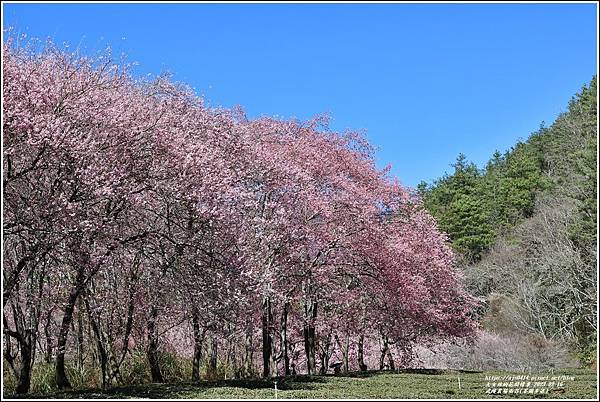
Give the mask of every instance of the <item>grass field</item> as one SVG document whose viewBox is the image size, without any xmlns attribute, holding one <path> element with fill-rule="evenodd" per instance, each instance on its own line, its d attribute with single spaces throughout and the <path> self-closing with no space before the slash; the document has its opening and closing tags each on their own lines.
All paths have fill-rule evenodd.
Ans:
<svg viewBox="0 0 600 402">
<path fill-rule="evenodd" d="M 115 388 L 103 394 L 97 390 L 82 390 L 40 395 L 29 395 L 35 398 L 193 398 L 198 399 L 221 398 L 258 398 L 262 399 L 309 398 L 361 399 L 374 398 L 492 398 L 496 399 L 509 398 L 571 399 L 580 398 L 590 399 L 595 398 L 597 390 L 597 378 L 594 370 L 584 369 L 573 369 L 531 375 L 565 375 L 575 379 L 564 381 L 564 386 L 551 389 L 548 394 L 535 396 L 520 395 L 486 395 L 487 383 L 486 376 L 524 375 L 517 373 L 495 372 L 476 373 L 472 372 L 429 370 L 431 371 L 391 372 L 371 371 L 363 373 L 351 373 L 347 375 L 307 376 L 302 375 L 284 378 L 208 381 L 202 381 L 197 383 L 153 384 Z M 277 381 L 277 396 L 275 389 L 275 381 Z"/>
</svg>

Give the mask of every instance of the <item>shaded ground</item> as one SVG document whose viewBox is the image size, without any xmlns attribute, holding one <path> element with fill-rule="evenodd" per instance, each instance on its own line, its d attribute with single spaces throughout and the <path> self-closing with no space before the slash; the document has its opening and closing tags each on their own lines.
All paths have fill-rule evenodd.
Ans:
<svg viewBox="0 0 600 402">
<path fill-rule="evenodd" d="M 34 398 L 190 398 L 198 399 L 219 398 L 259 398 L 263 399 L 276 397 L 275 382 L 277 382 L 277 398 L 334 398 L 338 399 L 359 398 L 449 398 L 530 398 L 534 396 L 518 395 L 503 395 L 493 396 L 485 393 L 489 382 L 485 376 L 521 375 L 523 373 L 446 371 L 438 370 L 407 371 L 396 372 L 371 371 L 363 373 L 350 373 L 346 375 L 308 376 L 304 375 L 284 378 L 206 381 L 196 383 L 152 384 L 114 388 L 110 392 L 103 393 L 98 390 L 80 390 L 42 395 L 29 395 Z M 554 388 L 546 395 L 534 397 L 546 399 L 551 398 L 572 399 L 579 398 L 594 399 L 597 392 L 597 381 L 595 371 L 587 369 L 574 369 L 532 375 L 560 375 L 573 376 L 575 380 L 565 380 L 563 386 Z"/>
</svg>

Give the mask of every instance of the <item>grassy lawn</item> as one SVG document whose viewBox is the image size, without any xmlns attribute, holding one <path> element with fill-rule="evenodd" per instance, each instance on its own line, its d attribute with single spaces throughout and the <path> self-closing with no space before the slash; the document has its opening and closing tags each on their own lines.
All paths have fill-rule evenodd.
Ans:
<svg viewBox="0 0 600 402">
<path fill-rule="evenodd" d="M 153 384 L 115 388 L 109 392 L 102 393 L 97 390 L 81 390 L 42 395 L 30 395 L 36 398 L 194 398 L 198 399 L 219 398 L 246 398 L 275 399 L 275 391 L 274 382 L 277 381 L 277 398 L 334 398 L 338 399 L 361 398 L 495 398 L 533 398 L 526 395 L 486 395 L 487 384 L 486 375 L 523 375 L 518 373 L 494 372 L 486 372 L 482 373 L 432 370 L 428 372 L 383 372 L 373 371 L 362 373 L 351 373 L 347 375 L 304 376 L 270 379 L 224 380 L 210 382 L 166 384 Z M 591 399 L 595 397 L 597 389 L 596 375 L 593 370 L 585 369 L 557 370 L 553 375 L 573 376 L 574 380 L 564 382 L 564 386 L 559 389 L 551 390 L 549 394 L 534 398 L 562 398 L 567 399 L 582 398 Z M 552 375 L 550 372 L 532 375 Z M 458 383 L 460 377 L 460 390 Z"/>
</svg>

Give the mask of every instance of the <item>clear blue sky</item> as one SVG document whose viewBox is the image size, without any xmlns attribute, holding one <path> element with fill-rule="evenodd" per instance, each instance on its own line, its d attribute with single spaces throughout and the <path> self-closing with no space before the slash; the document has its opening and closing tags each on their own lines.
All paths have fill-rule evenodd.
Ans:
<svg viewBox="0 0 600 402">
<path fill-rule="evenodd" d="M 17 32 L 40 38 L 52 37 L 56 43 L 67 42 L 90 53 L 109 45 L 138 63 L 136 74 L 172 72 L 176 80 L 188 83 L 213 106 L 242 106 L 250 117 L 273 115 L 305 119 L 325 111 L 332 116 L 332 129 L 366 129 L 369 140 L 378 147 L 377 162 L 380 167 L 392 163 L 392 173 L 408 186 L 443 175 L 460 151 L 481 167 L 496 149 L 506 150 L 520 138 L 525 139 L 543 120 L 549 123 L 565 108 L 569 98 L 596 73 L 596 4 L 194 4 L 3 4 L 4 27 L 13 26 Z"/>
</svg>

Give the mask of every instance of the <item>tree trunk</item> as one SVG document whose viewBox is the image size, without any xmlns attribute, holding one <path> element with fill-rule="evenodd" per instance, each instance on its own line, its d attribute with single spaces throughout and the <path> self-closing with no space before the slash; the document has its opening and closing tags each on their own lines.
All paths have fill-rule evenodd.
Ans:
<svg viewBox="0 0 600 402">
<path fill-rule="evenodd" d="M 86 305 L 88 312 L 89 320 L 96 338 L 97 348 L 99 356 L 99 361 L 101 370 L 102 378 L 102 389 L 107 390 L 110 385 L 110 380 L 108 370 L 108 358 L 107 351 L 104 345 L 103 339 L 103 335 L 96 320 L 93 316 L 93 313 L 89 305 L 89 303 L 86 299 Z"/>
<path fill-rule="evenodd" d="M 28 291 L 28 298 L 24 304 L 14 300 L 7 304 L 3 313 L 3 330 L 5 337 L 5 341 L 3 349 L 3 355 L 6 363 L 8 363 L 17 381 L 17 385 L 15 391 L 18 394 L 25 394 L 29 392 L 31 381 L 31 374 L 35 359 L 38 331 L 38 326 L 40 319 L 42 286 L 44 282 L 44 275 L 42 272 L 37 279 L 32 274 L 25 285 Z M 18 366 L 14 364 L 17 356 L 11 353 L 12 348 L 12 339 L 16 340 L 19 351 L 18 355 L 20 362 Z M 12 312 L 12 317 L 15 329 L 11 330 L 5 313 L 7 312 L 9 305 Z M 34 281 L 39 282 L 39 292 L 36 298 L 31 296 L 32 291 L 37 291 L 33 289 Z"/>
<path fill-rule="evenodd" d="M 385 367 L 385 359 L 388 354 L 389 350 L 388 340 L 387 336 L 382 336 L 383 345 L 381 350 L 380 361 L 380 370 L 383 370 Z"/>
<path fill-rule="evenodd" d="M 367 366 L 364 362 L 364 335 L 360 335 L 359 337 L 358 346 L 358 363 L 360 371 L 367 371 Z"/>
<path fill-rule="evenodd" d="M 320 364 L 321 362 L 319 373 L 321 375 L 325 375 L 329 369 L 328 364 L 329 366 L 329 361 L 331 356 L 330 349 L 332 345 L 332 335 L 330 330 L 326 337 L 322 337 L 320 344 Z"/>
<path fill-rule="evenodd" d="M 204 331 L 200 331 L 199 318 L 197 311 L 198 310 L 194 310 L 192 318 L 193 331 L 194 339 L 194 348 L 192 366 L 192 381 L 200 381 L 200 369 L 202 354 L 202 346 L 204 335 Z"/>
<path fill-rule="evenodd" d="M 284 375 L 288 377 L 291 373 L 290 368 L 290 364 L 288 352 L 287 324 L 289 303 L 285 302 L 283 307 L 280 324 L 281 324 L 280 344 L 284 368 Z"/>
<path fill-rule="evenodd" d="M 342 362 L 343 364 L 342 369 L 344 373 L 349 372 L 349 341 L 350 337 L 348 331 L 345 331 L 343 341 L 339 337 L 336 333 L 336 340 L 340 349 L 342 353 Z"/>
<path fill-rule="evenodd" d="M 29 392 L 31 380 L 31 370 L 33 365 L 32 356 L 33 354 L 31 340 L 32 342 L 32 336 L 31 331 L 28 331 L 19 342 L 21 357 L 21 363 L 20 374 L 18 380 L 18 384 L 16 390 L 16 394 L 25 394 Z"/>
<path fill-rule="evenodd" d="M 59 390 L 70 389 L 72 388 L 65 371 L 65 361 L 66 345 L 68 337 L 69 329 L 72 323 L 74 308 L 79 296 L 83 290 L 84 284 L 85 271 L 84 267 L 79 267 L 77 271 L 77 276 L 75 286 L 71 289 L 65 308 L 57 342 L 56 373 L 56 383 Z"/>
<path fill-rule="evenodd" d="M 307 361 L 307 375 L 316 375 L 316 363 L 315 359 L 316 347 L 316 336 L 315 323 L 317 315 L 317 302 L 313 300 L 305 301 L 305 313 L 304 326 L 303 330 L 305 350 Z"/>
<path fill-rule="evenodd" d="M 158 332 L 156 322 L 158 312 L 156 307 L 152 306 L 149 318 L 147 322 L 147 330 L 148 344 L 147 355 L 151 371 L 152 382 L 156 383 L 160 383 L 164 382 L 160 366 L 158 347 Z"/>
<path fill-rule="evenodd" d="M 326 374 L 328 370 L 329 356 L 327 352 L 323 350 L 321 354 L 320 352 L 320 364 L 319 375 L 324 375 Z"/>
<path fill-rule="evenodd" d="M 248 377 L 253 375 L 254 370 L 253 369 L 253 337 L 252 328 L 253 327 L 249 326 L 246 332 L 245 341 L 245 346 L 244 369 L 244 376 Z"/>
<path fill-rule="evenodd" d="M 104 332 L 100 318 L 94 300 L 90 298 L 86 291 L 82 296 L 84 300 L 88 315 L 88 319 L 93 331 L 96 341 L 98 354 L 98 358 L 100 365 L 102 377 L 102 389 L 107 390 L 112 387 L 112 382 L 118 373 L 118 368 L 111 351 L 112 343 L 108 335 Z M 81 337 L 81 345 L 78 345 L 78 353 L 82 352 L 83 338 L 82 315 L 82 311 L 78 310 L 79 333 L 77 338 Z M 79 358 L 80 370 L 83 369 L 82 353 Z M 81 309 L 81 301 L 78 308 Z"/>
<path fill-rule="evenodd" d="M 276 335 L 272 333 L 271 336 L 271 362 L 270 366 L 271 372 L 271 377 L 275 377 L 278 376 L 278 357 L 277 344 L 275 339 Z"/>
<path fill-rule="evenodd" d="M 77 321 L 77 362 L 79 371 L 83 370 L 84 362 L 84 345 L 83 322 L 83 311 L 81 303 L 81 297 L 78 302 Z"/>
<path fill-rule="evenodd" d="M 395 370 L 395 365 L 392 353 L 391 354 L 391 349 L 388 349 L 387 355 L 388 359 L 388 363 L 390 371 L 391 370 Z"/>
<path fill-rule="evenodd" d="M 105 348 L 100 334 L 97 334 L 97 343 L 100 362 L 101 371 L 102 377 L 102 390 L 106 390 L 110 388 L 111 381 L 108 370 L 108 356 L 106 348 Z M 95 331 L 99 331 L 99 329 L 95 329 Z"/>
<path fill-rule="evenodd" d="M 210 377 L 211 379 L 215 379 L 217 377 L 218 349 L 218 340 L 216 335 L 213 335 L 211 339 L 211 348 L 210 353 L 209 366 L 208 371 L 209 369 Z"/>
<path fill-rule="evenodd" d="M 270 364 L 271 364 L 272 344 L 272 336 L 271 332 L 272 324 L 272 319 L 271 302 L 269 297 L 265 297 L 263 300 L 262 325 L 262 338 L 263 360 L 263 377 L 269 377 L 271 373 L 271 369 Z"/>
<path fill-rule="evenodd" d="M 227 360 L 228 362 L 227 366 L 231 367 L 232 379 L 239 378 L 239 371 L 238 362 L 236 356 L 237 349 L 236 346 L 235 342 L 231 341 L 229 343 L 227 356 L 228 356 Z"/>
<path fill-rule="evenodd" d="M 49 310 L 46 315 L 44 327 L 44 332 L 46 341 L 45 362 L 49 364 L 52 360 L 53 349 L 52 346 L 52 338 L 51 334 L 50 325 L 52 317 L 52 310 Z"/>
</svg>

